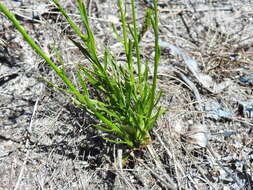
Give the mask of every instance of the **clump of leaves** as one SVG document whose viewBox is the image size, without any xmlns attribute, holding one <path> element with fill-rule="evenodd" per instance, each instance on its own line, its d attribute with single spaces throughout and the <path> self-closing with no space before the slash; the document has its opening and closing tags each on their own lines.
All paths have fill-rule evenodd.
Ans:
<svg viewBox="0 0 253 190">
<path fill-rule="evenodd" d="M 122 35 L 117 32 L 114 26 L 113 27 L 115 34 L 124 47 L 126 59 L 126 64 L 119 64 L 116 59 L 110 52 L 108 48 L 105 47 L 103 61 L 98 60 L 97 50 L 94 37 L 85 6 L 81 0 L 76 0 L 85 30 L 84 32 L 79 28 L 60 4 L 58 0 L 52 0 L 61 13 L 66 19 L 81 41 L 71 40 L 90 63 L 89 67 L 79 64 L 79 68 L 75 72 L 80 88 L 66 75 L 66 71 L 57 66 L 42 50 L 27 33 L 11 12 L 0 2 L 0 10 L 15 26 L 34 50 L 44 59 L 63 81 L 67 89 L 66 91 L 71 94 L 78 104 L 86 109 L 100 121 L 96 127 L 104 132 L 111 134 L 114 138 L 104 138 L 110 142 L 127 144 L 131 148 L 136 148 L 148 144 L 150 140 L 149 132 L 154 125 L 157 119 L 164 111 L 158 105 L 161 95 L 161 91 L 157 91 L 157 73 L 160 56 L 160 49 L 158 43 L 158 13 L 156 0 L 154 0 L 153 9 L 148 9 L 143 27 L 139 32 L 136 21 L 135 5 L 134 0 L 131 1 L 132 24 L 126 24 L 126 9 L 121 0 L 117 1 L 122 24 Z M 152 25 L 155 39 L 155 51 L 152 82 L 149 82 L 149 65 L 147 60 L 142 60 L 141 57 L 139 42 L 145 31 L 148 27 L 148 25 Z M 91 96 L 89 91 L 87 85 L 92 85 L 96 93 Z M 133 65 L 137 64 L 137 73 L 134 72 Z M 137 62 L 133 63 L 135 55 Z M 62 64 L 62 59 L 58 61 Z"/>
</svg>

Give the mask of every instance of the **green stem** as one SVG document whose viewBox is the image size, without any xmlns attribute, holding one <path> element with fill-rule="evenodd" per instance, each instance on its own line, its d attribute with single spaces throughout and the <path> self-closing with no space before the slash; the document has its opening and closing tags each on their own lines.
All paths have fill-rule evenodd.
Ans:
<svg viewBox="0 0 253 190">
<path fill-rule="evenodd" d="M 61 69 L 58 68 L 51 60 L 43 51 L 33 40 L 15 17 L 1 2 L 0 5 L 0 11 L 4 13 L 4 14 L 15 26 L 25 39 L 29 44 L 52 68 L 62 79 L 70 89 L 72 91 L 78 95 L 79 97 L 79 92 L 77 91 L 75 87 L 71 82 L 64 74 Z M 80 95 L 81 97 L 81 94 Z"/>
<path fill-rule="evenodd" d="M 125 10 L 123 10 L 122 4 L 122 0 L 118 0 L 118 5 L 120 12 L 121 19 L 123 31 L 124 46 L 127 59 L 128 66 L 128 70 L 130 75 L 130 79 L 133 86 L 135 86 L 136 81 L 135 80 L 133 70 L 132 61 L 133 63 L 132 56 L 132 44 L 127 35 L 127 27 L 125 18 L 126 16 Z M 136 89 L 134 89 L 132 90 L 136 91 Z"/>
<path fill-rule="evenodd" d="M 79 29 L 74 22 L 68 15 L 62 6 L 60 5 L 58 0 L 53 0 L 54 3 L 63 15 L 67 20 L 70 25 L 77 35 L 85 42 L 87 39 L 87 38 Z"/>
<path fill-rule="evenodd" d="M 135 3 L 134 0 L 131 0 L 132 10 L 133 23 L 134 31 L 133 29 L 134 39 L 134 43 L 136 52 L 137 60 L 138 74 L 139 84 L 138 82 L 139 86 L 140 94 L 142 97 L 142 79 L 141 64 L 140 51 L 139 47 L 138 32 L 136 21 L 135 7 Z"/>
<path fill-rule="evenodd" d="M 122 0 L 118 0 L 118 5 L 120 12 L 121 19 L 123 31 L 124 45 L 125 51 L 127 55 L 129 54 L 128 43 L 127 30 L 125 18 L 125 10 L 123 10 L 122 5 Z"/>
<path fill-rule="evenodd" d="M 155 37 L 155 60 L 153 73 L 153 77 L 151 93 L 151 99 L 149 112 L 148 116 L 151 116 L 153 108 L 154 108 L 154 104 L 155 94 L 157 83 L 157 76 L 158 68 L 160 57 L 160 49 L 158 41 L 159 39 L 158 22 L 158 13 L 157 4 L 157 0 L 154 0 L 154 10 L 155 16 L 154 14 L 154 19 L 152 19 L 152 23 L 154 31 Z"/>
</svg>

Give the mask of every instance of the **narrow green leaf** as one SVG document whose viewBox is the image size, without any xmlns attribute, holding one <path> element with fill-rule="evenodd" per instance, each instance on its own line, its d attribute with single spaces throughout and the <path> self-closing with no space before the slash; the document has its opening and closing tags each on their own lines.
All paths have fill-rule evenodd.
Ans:
<svg viewBox="0 0 253 190">
<path fill-rule="evenodd" d="M 112 23 L 111 25 L 114 33 L 116 37 L 117 40 L 122 43 L 123 47 L 124 45 L 124 41 L 117 31 L 115 25 Z"/>
<path fill-rule="evenodd" d="M 131 141 L 121 140 L 113 140 L 109 138 L 103 137 L 103 139 L 109 142 L 119 144 L 126 144 L 130 147 L 133 147 L 133 143 Z"/>
<path fill-rule="evenodd" d="M 87 87 L 87 86 L 84 81 L 82 75 L 81 77 L 80 71 L 77 71 L 77 77 L 81 86 L 83 91 L 84 91 L 85 96 L 89 97 L 89 93 Z"/>
<path fill-rule="evenodd" d="M 144 23 L 143 24 L 141 30 L 138 35 L 138 41 L 139 43 L 146 32 L 147 32 L 151 24 L 151 18 L 153 11 L 151 8 L 148 8 L 146 11 Z"/>
<path fill-rule="evenodd" d="M 53 1 L 56 6 L 66 19 L 70 25 L 71 27 L 80 38 L 84 41 L 88 40 L 87 39 L 87 38 L 80 30 L 76 25 L 74 21 L 69 17 L 64 8 L 60 5 L 58 0 L 53 0 Z"/>
</svg>

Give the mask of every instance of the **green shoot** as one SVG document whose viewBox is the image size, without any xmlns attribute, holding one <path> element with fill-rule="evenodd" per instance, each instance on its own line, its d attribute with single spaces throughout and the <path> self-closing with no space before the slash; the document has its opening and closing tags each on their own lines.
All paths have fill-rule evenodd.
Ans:
<svg viewBox="0 0 253 190">
<path fill-rule="evenodd" d="M 65 10 L 60 4 L 58 0 L 53 0 L 55 5 L 66 19 L 76 35 L 81 40 L 70 39 L 83 55 L 84 59 L 88 59 L 90 63 L 89 67 L 80 64 L 76 72 L 76 77 L 79 86 L 75 86 L 73 80 L 67 76 L 65 70 L 57 66 L 32 39 L 10 11 L 0 2 L 0 10 L 14 25 L 28 43 L 50 66 L 62 80 L 66 86 L 66 90 L 59 89 L 71 94 L 76 104 L 86 109 L 100 121 L 96 128 L 112 135 L 104 139 L 114 143 L 121 143 L 126 144 L 131 148 L 138 148 L 151 142 L 149 133 L 155 124 L 158 117 L 164 112 L 158 104 L 162 93 L 157 91 L 157 75 L 160 56 L 160 48 L 158 44 L 159 35 L 158 30 L 158 19 L 157 0 L 154 0 L 154 4 L 153 9 L 148 9 L 146 15 L 144 24 L 140 31 L 137 27 L 135 1 L 131 0 L 131 12 L 133 21 L 133 25 L 127 25 L 126 20 L 126 10 L 122 4 L 122 0 L 118 0 L 117 4 L 119 9 L 122 25 L 122 36 L 113 25 L 113 30 L 116 34 L 117 38 L 123 45 L 127 62 L 125 65 L 119 64 L 116 58 L 111 54 L 109 49 L 105 47 L 103 61 L 99 60 L 94 35 L 88 17 L 86 8 L 81 0 L 76 0 L 83 25 L 86 32 L 81 31 Z M 150 24 L 153 29 L 155 40 L 155 49 L 153 77 L 152 83 L 149 82 L 149 63 L 141 58 L 140 40 L 148 29 Z M 95 95 L 91 96 L 87 86 L 89 85 L 93 86 L 93 90 Z M 57 60 L 64 66 L 64 62 L 59 55 L 56 55 Z M 135 74 L 133 68 L 136 63 L 137 67 L 137 74 Z M 135 64 L 133 58 L 136 54 L 137 61 Z M 52 86 L 57 87 L 57 85 L 52 84 Z M 142 64 L 145 69 L 143 70 Z"/>
</svg>

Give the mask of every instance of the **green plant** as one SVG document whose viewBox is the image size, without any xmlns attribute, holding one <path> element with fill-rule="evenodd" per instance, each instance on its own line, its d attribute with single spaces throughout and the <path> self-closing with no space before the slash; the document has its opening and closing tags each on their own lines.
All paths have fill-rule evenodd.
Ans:
<svg viewBox="0 0 253 190">
<path fill-rule="evenodd" d="M 117 59 L 110 53 L 109 49 L 105 47 L 103 61 L 99 61 L 98 57 L 94 37 L 85 7 L 81 0 L 76 0 L 85 30 L 85 32 L 81 31 L 67 13 L 57 0 L 53 0 L 54 3 L 73 29 L 80 41 L 70 38 L 72 42 L 76 45 L 84 56 L 90 63 L 90 69 L 80 64 L 78 68 L 75 72 L 78 80 L 79 86 L 75 86 L 72 80 L 66 75 L 66 71 L 53 62 L 32 39 L 10 11 L 0 2 L 0 10 L 15 26 L 34 50 L 44 59 L 63 81 L 67 89 L 61 89 L 71 94 L 78 105 L 85 108 L 101 122 L 96 127 L 101 130 L 110 134 L 113 134 L 113 138 L 104 138 L 110 142 L 127 144 L 131 148 L 136 148 L 148 144 L 150 140 L 149 132 L 154 125 L 157 119 L 164 111 L 158 105 L 162 93 L 156 89 L 157 81 L 157 72 L 160 55 L 160 49 L 158 43 L 158 13 L 156 0 L 154 0 L 154 4 L 153 9 L 148 9 L 142 30 L 138 31 L 136 20 L 135 5 L 134 0 L 131 0 L 132 18 L 132 25 L 126 23 L 126 8 L 123 7 L 122 0 L 118 0 L 118 6 L 122 23 L 123 35 L 120 35 L 113 26 L 114 32 L 124 47 L 127 62 L 123 65 L 117 63 Z M 152 26 L 155 38 L 155 51 L 153 77 L 153 81 L 149 83 L 149 66 L 147 61 L 141 60 L 139 41 L 148 27 L 148 24 Z M 88 84 L 93 86 L 96 95 L 91 96 L 87 86 Z M 133 64 L 137 65 L 137 74 L 134 73 Z M 133 56 L 136 56 L 137 62 L 133 63 Z M 62 60 L 58 58 L 58 62 L 63 64 Z M 142 64 L 146 67 L 142 70 Z"/>
</svg>

